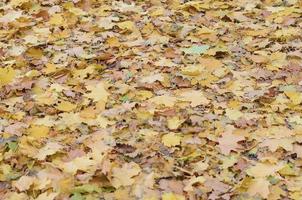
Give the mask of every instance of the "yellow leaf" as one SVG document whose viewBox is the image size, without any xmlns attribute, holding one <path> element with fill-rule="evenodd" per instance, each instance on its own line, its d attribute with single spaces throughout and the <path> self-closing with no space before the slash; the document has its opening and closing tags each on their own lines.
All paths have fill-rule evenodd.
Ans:
<svg viewBox="0 0 302 200">
<path fill-rule="evenodd" d="M 46 74 L 49 74 L 57 71 L 58 66 L 54 64 L 50 63 L 46 63 L 45 66 L 45 68 L 43 68 L 43 72 Z"/>
<path fill-rule="evenodd" d="M 302 94 L 298 92 L 292 91 L 287 91 L 283 92 L 285 93 L 287 97 L 291 100 L 294 105 L 299 105 L 302 101 Z"/>
<path fill-rule="evenodd" d="M 121 45 L 118 38 L 116 37 L 111 37 L 107 39 L 106 42 L 110 47 L 119 47 Z"/>
<path fill-rule="evenodd" d="M 10 5 L 14 7 L 16 7 L 22 5 L 24 3 L 29 2 L 29 0 L 12 0 L 11 2 L 10 0 Z"/>
<path fill-rule="evenodd" d="M 193 192 L 194 190 L 194 189 L 193 185 L 196 185 L 198 183 L 202 184 L 203 183 L 207 180 L 205 178 L 201 176 L 197 177 L 194 176 L 191 178 L 190 179 L 184 188 L 184 191 L 188 192 L 189 191 Z"/>
<path fill-rule="evenodd" d="M 98 101 L 102 100 L 102 101 L 106 102 L 109 95 L 110 94 L 106 91 L 104 83 L 101 82 L 95 85 L 89 85 L 85 88 L 88 88 L 86 89 L 92 92 L 88 93 L 85 93 L 85 97 L 93 99 L 93 101 Z"/>
<path fill-rule="evenodd" d="M 155 8 L 154 11 L 151 11 L 150 16 L 153 17 L 160 16 L 164 15 L 165 11 L 165 10 L 163 7 L 159 7 L 159 6 Z"/>
<path fill-rule="evenodd" d="M 80 16 L 84 16 L 82 15 L 88 14 L 86 12 L 79 8 L 73 7 L 71 8 L 68 9 L 68 10 L 75 15 Z"/>
<path fill-rule="evenodd" d="M 185 197 L 184 196 L 172 193 L 164 193 L 162 196 L 162 200 L 185 200 Z"/>
<path fill-rule="evenodd" d="M 47 137 L 49 132 L 49 128 L 45 126 L 40 126 L 34 125 L 30 127 L 27 131 L 27 132 L 29 135 L 30 136 L 36 138 Z"/>
<path fill-rule="evenodd" d="M 7 199 L 5 200 L 27 200 L 29 199 L 27 195 L 25 193 L 21 193 L 13 192 L 12 193 L 8 193 L 8 196 L 4 197 Z"/>
<path fill-rule="evenodd" d="M 275 33 L 273 34 L 276 38 L 280 38 L 287 39 L 297 35 L 301 34 L 301 29 L 293 27 L 288 27 L 290 28 L 283 28 L 279 30 L 275 31 Z"/>
<path fill-rule="evenodd" d="M 266 179 L 262 178 L 258 178 L 253 180 L 247 191 L 249 195 L 254 196 L 257 194 L 258 194 L 262 197 L 266 199 L 268 196 L 270 192 L 269 189 L 270 184 Z"/>
<path fill-rule="evenodd" d="M 0 68 L 0 87 L 1 87 L 11 82 L 15 77 L 16 73 L 14 69 L 10 67 L 6 67 L 8 68 Z"/>
<path fill-rule="evenodd" d="M 232 120 L 237 120 L 244 115 L 243 114 L 241 111 L 232 109 L 227 109 L 225 110 L 226 114 L 225 115 Z"/>
<path fill-rule="evenodd" d="M 87 68 L 81 69 L 73 70 L 73 75 L 74 77 L 79 79 L 82 80 L 88 76 L 89 74 L 93 74 L 95 71 L 96 66 L 94 65 L 90 65 L 86 67 Z"/>
<path fill-rule="evenodd" d="M 155 82 L 156 81 L 160 81 L 160 82 L 164 81 L 164 78 L 162 74 L 155 74 L 151 75 L 141 78 L 140 82 L 145 83 L 146 83 L 150 84 Z"/>
<path fill-rule="evenodd" d="M 50 18 L 49 23 L 52 25 L 62 25 L 64 21 L 64 19 L 61 14 L 55 14 Z"/>
<path fill-rule="evenodd" d="M 58 194 L 59 193 L 49 193 L 48 195 L 48 192 L 45 192 L 41 194 L 34 200 L 54 200 L 55 198 Z"/>
<path fill-rule="evenodd" d="M 270 62 L 267 66 L 268 69 L 271 70 L 279 70 L 277 69 L 281 68 L 287 64 L 286 57 L 286 53 L 278 52 L 274 52 L 276 53 L 273 53 L 269 56 Z"/>
<path fill-rule="evenodd" d="M 44 147 L 40 149 L 37 155 L 35 155 L 35 159 L 36 158 L 39 160 L 44 160 L 48 155 L 52 155 L 54 154 L 61 149 L 62 149 L 62 146 L 59 144 L 55 142 L 51 142 L 47 143 Z"/>
<path fill-rule="evenodd" d="M 270 151 L 274 152 L 280 147 L 287 151 L 291 151 L 293 150 L 293 146 L 294 140 L 291 138 L 277 138 L 279 139 L 271 138 L 267 138 L 259 145 L 262 147 L 269 147 Z"/>
<path fill-rule="evenodd" d="M 140 91 L 135 91 L 135 96 L 138 100 L 142 101 L 150 98 L 153 96 L 153 93 L 147 90 L 138 90 Z"/>
<path fill-rule="evenodd" d="M 249 176 L 258 177 L 265 177 L 271 175 L 272 175 L 276 172 L 282 168 L 282 165 L 276 165 L 260 163 L 258 163 L 254 166 L 253 166 L 246 170 L 246 171 Z"/>
<path fill-rule="evenodd" d="M 288 164 L 286 164 L 283 168 L 278 171 L 280 175 L 281 174 L 283 176 L 293 176 L 298 175 L 298 174 L 297 170 L 296 170 Z"/>
<path fill-rule="evenodd" d="M 168 128 L 174 130 L 172 129 L 177 129 L 184 121 L 185 120 L 181 120 L 179 117 L 175 116 L 171 118 L 170 118 L 167 120 L 168 124 Z"/>
<path fill-rule="evenodd" d="M 281 196 L 285 196 L 286 194 L 286 192 L 280 188 L 280 187 L 278 184 L 276 185 L 271 186 L 271 191 L 273 191 L 273 192 L 269 194 L 268 199 L 271 200 L 277 200 L 282 199 Z"/>
<path fill-rule="evenodd" d="M 172 147 L 175 146 L 180 145 L 181 139 L 181 137 L 180 136 L 175 134 L 176 133 L 169 133 L 167 134 L 162 137 L 162 141 L 164 145 L 168 147 Z"/>
<path fill-rule="evenodd" d="M 88 107 L 84 109 L 80 112 L 80 117 L 83 118 L 91 119 L 95 119 L 96 117 L 97 110 L 93 107 Z"/>
<path fill-rule="evenodd" d="M 121 22 L 117 24 L 119 28 L 128 30 L 133 31 L 135 28 L 135 23 L 132 21 L 123 21 L 125 22 Z"/>
<path fill-rule="evenodd" d="M 181 73 L 185 75 L 193 76 L 197 76 L 201 74 L 203 71 L 204 70 L 205 70 L 203 66 L 199 65 L 190 65 L 188 66 L 187 66 L 181 69 Z"/>
<path fill-rule="evenodd" d="M 180 100 L 185 101 L 189 101 L 192 103 L 190 104 L 193 108 L 194 107 L 201 105 L 205 105 L 209 104 L 210 101 L 206 98 L 201 90 L 193 90 L 189 91 L 185 91 L 180 93 Z"/>
<path fill-rule="evenodd" d="M 22 11 L 20 11 L 22 10 L 18 11 L 13 10 L 9 12 L 5 15 L 0 17 L 0 22 L 3 23 L 7 23 L 12 22 L 21 17 L 22 15 Z"/>
<path fill-rule="evenodd" d="M 16 181 L 13 182 L 13 186 L 17 188 L 20 191 L 24 191 L 28 190 L 33 183 L 34 183 L 35 179 L 34 177 L 26 176 L 22 176 L 21 178 Z"/>
<path fill-rule="evenodd" d="M 61 111 L 68 112 L 73 110 L 78 106 L 70 102 L 66 101 L 61 101 L 56 107 L 57 109 Z"/>
<path fill-rule="evenodd" d="M 95 161 L 90 159 L 90 158 L 86 156 L 81 156 L 83 157 L 78 157 L 69 162 L 63 163 L 62 162 L 61 166 L 64 172 L 69 173 L 73 175 L 76 174 L 77 170 L 87 171 L 92 170 L 96 163 Z"/>
<path fill-rule="evenodd" d="M 122 186 L 129 186 L 133 184 L 135 180 L 134 179 L 133 177 L 137 176 L 141 171 L 141 169 L 139 165 L 133 162 L 129 162 L 131 163 L 127 163 L 123 164 L 122 168 L 120 168 L 114 167 L 112 171 L 113 175 L 112 184 L 115 188 L 118 188 Z"/>
<path fill-rule="evenodd" d="M 37 70 L 32 70 L 28 71 L 25 75 L 26 76 L 32 78 L 40 75 L 40 72 Z"/>
<path fill-rule="evenodd" d="M 35 44 L 35 45 L 39 43 L 39 38 L 35 37 L 37 36 L 32 35 L 28 35 L 23 38 L 24 39 L 26 44 Z"/>
<path fill-rule="evenodd" d="M 168 107 L 170 107 L 174 106 L 175 103 L 177 99 L 176 97 L 166 95 L 162 95 L 160 96 L 156 96 L 150 99 L 149 100 L 149 101 L 158 105 L 164 105 Z"/>
</svg>

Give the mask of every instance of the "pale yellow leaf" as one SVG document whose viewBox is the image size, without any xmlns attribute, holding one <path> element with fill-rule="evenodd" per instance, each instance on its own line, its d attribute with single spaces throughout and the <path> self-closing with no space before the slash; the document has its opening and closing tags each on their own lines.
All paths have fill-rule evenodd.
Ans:
<svg viewBox="0 0 302 200">
<path fill-rule="evenodd" d="M 162 138 L 162 142 L 165 146 L 169 147 L 173 147 L 179 145 L 180 145 L 181 139 L 182 138 L 178 135 L 174 133 L 167 133 L 169 134 L 165 134 Z"/>
</svg>

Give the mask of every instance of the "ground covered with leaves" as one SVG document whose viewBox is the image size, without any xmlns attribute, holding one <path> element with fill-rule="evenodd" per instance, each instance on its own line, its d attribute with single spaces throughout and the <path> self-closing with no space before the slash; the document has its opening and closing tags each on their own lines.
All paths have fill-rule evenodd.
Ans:
<svg viewBox="0 0 302 200">
<path fill-rule="evenodd" d="M 0 5 L 0 132 L 0 199 L 19 200 L 102 200 L 167 200 L 236 199 L 253 200 L 302 199 L 302 52 L 302 4 L 300 0 L 232 0 L 195 0 L 191 1 L 167 0 L 129 1 L 99 0 L 1 0 Z"/>
</svg>

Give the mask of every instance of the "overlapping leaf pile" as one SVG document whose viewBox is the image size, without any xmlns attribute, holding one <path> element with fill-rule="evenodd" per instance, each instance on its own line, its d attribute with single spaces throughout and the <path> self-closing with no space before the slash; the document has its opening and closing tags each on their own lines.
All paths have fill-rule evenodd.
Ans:
<svg viewBox="0 0 302 200">
<path fill-rule="evenodd" d="M 298 0 L 237 0 L 231 1 L 219 0 L 181 1 L 177 0 L 119 1 L 87 0 L 1 0 L 0 5 L 0 88 L 0 129 L 1 133 L 0 178 L 0 199 L 21 200 L 34 199 L 43 200 L 122 199 L 166 200 L 229 199 L 302 199 L 302 119 L 301 115 L 302 91 L 302 28 L 302 3 Z"/>
</svg>

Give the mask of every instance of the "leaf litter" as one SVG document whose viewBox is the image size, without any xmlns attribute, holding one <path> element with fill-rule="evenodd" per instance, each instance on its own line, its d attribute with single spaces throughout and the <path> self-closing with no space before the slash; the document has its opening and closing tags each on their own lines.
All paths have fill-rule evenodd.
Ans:
<svg viewBox="0 0 302 200">
<path fill-rule="evenodd" d="M 254 199 L 289 199 L 300 200 L 302 196 L 302 122 L 301 118 L 302 88 L 302 4 L 300 0 L 227 1 L 219 0 L 191 1 L 167 0 L 127 1 L 85 0 L 62 1 L 56 0 L 2 0 L 0 4 L 0 133 L 0 198 L 11 200 L 46 200 L 141 199 L 145 200 Z"/>
</svg>

